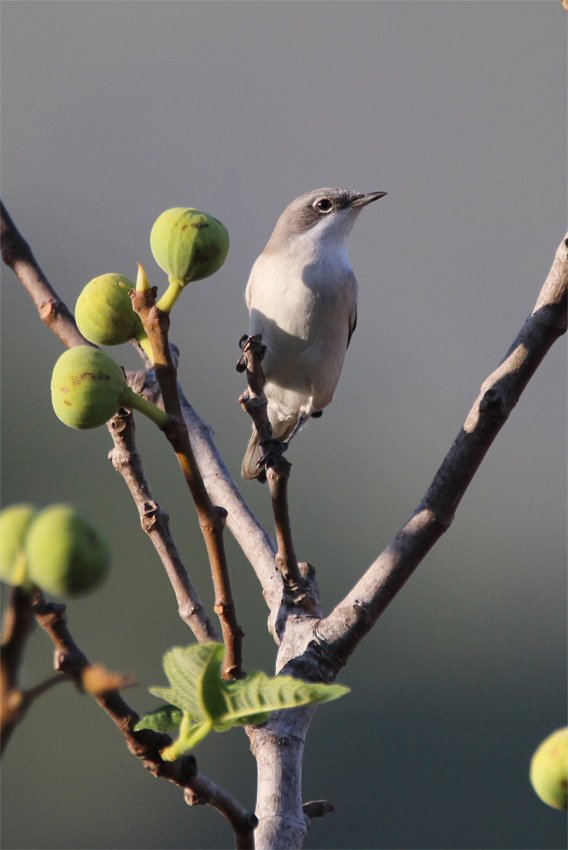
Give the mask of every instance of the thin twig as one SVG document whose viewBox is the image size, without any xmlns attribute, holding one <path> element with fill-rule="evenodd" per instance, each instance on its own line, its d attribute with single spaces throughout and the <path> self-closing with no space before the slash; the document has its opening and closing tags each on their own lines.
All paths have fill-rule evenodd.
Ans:
<svg viewBox="0 0 568 850">
<path fill-rule="evenodd" d="M 291 586 L 300 586 L 302 579 L 293 544 L 288 504 L 287 487 L 291 465 L 283 456 L 283 444 L 273 438 L 272 428 L 267 413 L 267 401 L 264 391 L 265 378 L 262 369 L 261 363 L 265 348 L 262 344 L 261 335 L 254 335 L 241 339 L 242 356 L 237 367 L 240 372 L 246 369 L 248 388 L 239 399 L 239 403 L 251 418 L 258 434 L 260 446 L 266 451 L 264 460 L 272 501 L 278 549 L 275 558 L 286 583 Z"/>
<path fill-rule="evenodd" d="M 184 795 L 186 801 L 190 806 L 201 805 L 209 805 L 218 809 L 228 820 L 233 830 L 235 837 L 235 850 L 254 850 L 254 831 L 259 822 L 256 815 L 247 811 L 233 798 L 205 777 L 198 775 L 192 783 L 191 788 L 186 788 Z"/>
<path fill-rule="evenodd" d="M 30 593 L 18 585 L 10 589 L 9 601 L 4 615 L 0 656 L 0 728 L 1 752 L 3 752 L 15 727 L 21 720 L 25 711 L 23 692 L 18 688 L 18 680 L 22 657 L 25 644 L 34 626 L 34 621 Z"/>
<path fill-rule="evenodd" d="M 15 226 L 4 205 L 0 201 L 0 234 L 2 257 L 5 264 L 11 268 L 23 284 L 37 307 L 41 319 L 59 338 L 67 348 L 82 345 L 92 345 L 78 330 L 74 319 L 67 307 L 53 290 L 35 259 L 28 244 L 23 238 Z"/>
<path fill-rule="evenodd" d="M 191 434 L 192 443 L 211 499 L 214 503 L 222 503 L 230 512 L 226 523 L 252 565 L 261 583 L 268 606 L 273 612 L 277 609 L 282 592 L 280 573 L 273 568 L 274 547 L 271 540 L 250 509 L 229 473 L 214 443 L 211 430 L 198 415 L 178 387 L 184 420 Z M 74 318 L 48 282 L 43 272 L 33 257 L 28 245 L 17 229 L 4 206 L 0 203 L 1 209 L 0 229 L 3 261 L 12 269 L 31 297 L 41 317 L 67 347 L 78 345 L 91 345 L 78 331 Z M 45 303 L 54 305 L 44 310 Z"/>
<path fill-rule="evenodd" d="M 518 401 L 528 382 L 553 344 L 567 329 L 566 309 L 568 280 L 568 233 L 557 251 L 552 268 L 542 288 L 534 308 L 500 365 L 485 381 L 463 427 L 435 476 L 425 495 L 407 523 L 345 598 L 316 629 L 317 636 L 308 653 L 336 670 L 343 666 L 350 655 L 438 539 L 450 526 L 460 502 L 488 450 Z"/>
<path fill-rule="evenodd" d="M 205 486 L 191 446 L 188 430 L 184 422 L 177 387 L 177 370 L 173 361 L 168 338 L 169 316 L 156 307 L 154 290 L 131 293 L 133 307 L 140 316 L 152 345 L 156 377 L 159 383 L 166 412 L 177 419 L 177 426 L 163 430 L 174 450 L 195 504 L 200 525 L 206 545 L 210 563 L 215 593 L 214 609 L 220 620 L 225 648 L 225 654 L 222 667 L 222 676 L 226 679 L 237 679 L 245 676 L 242 666 L 242 641 L 244 634 L 237 622 L 223 539 L 223 534 L 227 513 L 225 509 L 213 504 Z"/>
<path fill-rule="evenodd" d="M 205 803 L 215 808 L 225 816 L 235 834 L 236 847 L 253 848 L 253 843 L 239 844 L 245 833 L 249 834 L 256 824 L 255 816 L 246 812 L 234 798 L 206 777 L 199 774 L 195 758 L 191 755 L 185 755 L 173 762 L 165 761 L 161 758 L 160 751 L 171 744 L 171 736 L 146 729 L 138 730 L 134 729 L 140 718 L 138 714 L 128 706 L 116 688 L 89 691 L 95 700 L 111 718 L 125 738 L 130 751 L 144 762 L 144 767 L 156 777 L 164 778 L 180 786 L 188 793 L 194 793 Z M 55 646 L 55 666 L 80 685 L 85 676 L 85 671 L 94 669 L 73 639 L 67 625 L 66 609 L 64 604 L 47 603 L 39 590 L 32 600 L 32 609 L 39 625 L 47 632 Z"/>
<path fill-rule="evenodd" d="M 283 578 L 274 561 L 276 548 L 272 539 L 252 512 L 226 466 L 214 442 L 211 428 L 200 417 L 178 386 L 184 419 L 189 430 L 193 449 L 205 484 L 213 502 L 222 504 L 228 510 L 227 525 L 244 554 L 251 564 L 262 587 L 265 600 L 271 612 L 277 611 L 283 592 Z"/>
<path fill-rule="evenodd" d="M 131 412 L 122 410 L 106 424 L 114 443 L 114 448 L 108 455 L 114 467 L 122 476 L 133 498 L 139 513 L 142 528 L 149 536 L 163 564 L 175 594 L 181 619 L 189 626 L 199 642 L 217 641 L 219 637 L 188 575 L 170 530 L 168 517 L 155 500 L 147 482 L 135 441 L 135 421 Z"/>
<path fill-rule="evenodd" d="M 23 693 L 24 700 L 26 707 L 30 705 L 32 701 L 58 684 L 69 681 L 67 676 L 62 673 L 56 673 L 31 688 L 24 690 Z"/>
<path fill-rule="evenodd" d="M 271 611 L 278 609 L 283 591 L 282 577 L 274 562 L 276 548 L 271 538 L 252 512 L 226 466 L 214 441 L 211 427 L 204 422 L 187 399 L 179 382 L 178 393 L 183 416 L 190 435 L 191 445 L 210 498 L 214 504 L 222 504 L 228 511 L 227 526 L 255 571 L 263 590 L 267 604 Z M 153 369 L 126 373 L 129 385 L 136 392 L 163 409 L 162 395 Z M 175 366 L 178 352 L 175 345 L 170 344 Z"/>
<path fill-rule="evenodd" d="M 333 812 L 335 809 L 334 805 L 325 800 L 315 800 L 303 804 L 302 809 L 305 815 L 310 819 L 322 817 L 329 813 Z"/>
</svg>

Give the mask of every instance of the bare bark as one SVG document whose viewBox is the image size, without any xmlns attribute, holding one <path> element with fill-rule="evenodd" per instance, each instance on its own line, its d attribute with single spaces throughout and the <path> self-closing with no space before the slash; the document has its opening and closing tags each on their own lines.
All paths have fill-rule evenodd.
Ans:
<svg viewBox="0 0 568 850">
<path fill-rule="evenodd" d="M 278 548 L 275 558 L 287 585 L 292 586 L 301 584 L 301 577 L 293 543 L 288 505 L 287 486 L 291 468 L 291 464 L 283 457 L 284 446 L 281 441 L 274 438 L 267 411 L 267 401 L 264 391 L 265 379 L 261 364 L 266 348 L 262 344 L 261 334 L 241 339 L 242 356 L 237 365 L 237 371 L 246 371 L 248 388 L 241 396 L 238 401 L 251 418 L 258 434 L 260 445 L 266 453 L 263 459 L 271 496 Z"/>
<path fill-rule="evenodd" d="M 114 467 L 122 476 L 129 489 L 138 510 L 142 527 L 150 538 L 164 566 L 176 597 L 180 617 L 188 625 L 199 642 L 217 641 L 219 637 L 188 575 L 170 530 L 168 517 L 155 500 L 145 477 L 140 456 L 137 450 L 135 440 L 135 422 L 131 412 L 121 411 L 106 424 L 114 442 L 114 448 L 109 455 Z"/>
<path fill-rule="evenodd" d="M 23 694 L 18 685 L 19 671 L 25 645 L 34 625 L 30 594 L 20 586 L 10 588 L 10 596 L 3 623 L 0 663 L 0 729 L 1 751 L 5 749 L 13 731 L 22 718 L 24 713 Z"/>
<path fill-rule="evenodd" d="M 367 571 L 347 596 L 317 628 L 317 644 L 325 646 L 325 653 L 342 666 L 353 651 L 438 539 L 450 526 L 460 502 L 487 452 L 518 401 L 528 382 L 556 340 L 566 332 L 567 322 L 566 311 L 568 279 L 568 233 L 557 251 L 551 270 L 542 288 L 533 311 L 526 321 L 500 365 L 486 380 L 461 430 L 423 498 L 407 523 Z"/>
<path fill-rule="evenodd" d="M 223 535 L 227 514 L 226 509 L 213 504 L 205 486 L 191 444 L 187 427 L 184 422 L 178 392 L 177 369 L 172 357 L 168 336 L 170 321 L 169 316 L 155 305 L 155 291 L 151 289 L 131 292 L 133 307 L 140 316 L 152 346 L 155 374 L 161 390 L 165 411 L 176 419 L 177 426 L 163 430 L 175 452 L 195 505 L 208 554 L 215 593 L 214 609 L 220 620 L 225 648 L 225 654 L 222 667 L 222 676 L 226 679 L 239 679 L 245 676 L 242 666 L 242 642 L 244 633 L 237 621 L 224 544 Z"/>
<path fill-rule="evenodd" d="M 182 393 L 180 399 L 184 418 L 191 436 L 192 444 L 205 484 L 213 502 L 222 504 L 228 512 L 227 525 L 255 572 L 263 589 L 264 598 L 271 612 L 277 610 L 283 595 L 283 578 L 275 562 L 276 548 L 272 540 L 253 514 L 230 474 L 213 441 L 211 430 L 199 416 Z M 273 630 L 270 630 L 274 637 L 278 640 Z"/>
<path fill-rule="evenodd" d="M 24 286 L 38 309 L 41 320 L 56 334 L 66 347 L 93 345 L 80 334 L 73 317 L 67 307 L 53 290 L 35 259 L 28 244 L 23 238 L 15 226 L 4 205 L 0 201 L 0 232 L 2 256 L 4 263 L 12 269 Z"/>
<path fill-rule="evenodd" d="M 173 762 L 161 760 L 160 750 L 171 744 L 170 736 L 147 729 L 139 730 L 134 729 L 140 718 L 127 704 L 115 687 L 105 688 L 89 688 L 90 693 L 113 721 L 125 738 L 129 749 L 133 754 L 144 761 L 144 767 L 156 777 L 165 778 L 184 789 L 186 802 L 191 805 L 200 802 L 214 807 L 224 815 L 234 832 L 236 848 L 253 848 L 252 833 L 256 824 L 256 816 L 248 812 L 228 793 L 206 777 L 199 774 L 195 758 L 191 755 L 185 755 Z M 62 604 L 47 603 L 39 590 L 33 597 L 32 608 L 37 622 L 47 632 L 55 647 L 55 667 L 82 687 L 86 684 L 87 673 L 94 670 L 73 639 L 67 625 L 66 607 Z M 108 676 L 110 682 L 119 677 Z M 122 685 L 130 683 L 125 678 Z M 100 673 L 95 676 L 100 680 Z"/>
<path fill-rule="evenodd" d="M 205 777 L 198 775 L 192 782 L 191 788 L 186 788 L 184 795 L 186 801 L 190 806 L 201 805 L 209 805 L 217 809 L 227 818 L 234 832 L 236 850 L 254 850 L 255 844 L 254 831 L 259 822 L 256 815 L 247 811 L 233 798 Z"/>
<path fill-rule="evenodd" d="M 312 705 L 297 709 L 273 713 L 268 723 L 261 727 L 254 727 L 248 730 L 253 754 L 257 763 L 257 803 L 256 812 L 259 822 L 255 836 L 257 850 L 278 850 L 303 848 L 309 825 L 302 806 L 302 763 L 306 734 L 315 709 Z"/>
</svg>

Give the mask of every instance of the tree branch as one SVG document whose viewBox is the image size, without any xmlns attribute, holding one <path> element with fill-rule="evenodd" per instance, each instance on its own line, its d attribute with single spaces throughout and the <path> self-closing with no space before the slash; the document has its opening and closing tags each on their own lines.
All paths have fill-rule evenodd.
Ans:
<svg viewBox="0 0 568 850">
<path fill-rule="evenodd" d="M 458 506 L 470 483 L 490 447 L 518 401 L 528 382 L 553 344 L 567 329 L 566 311 L 568 276 L 568 233 L 557 251 L 553 265 L 540 293 L 534 308 L 500 365 L 486 380 L 461 430 L 423 498 L 407 523 L 345 598 L 326 619 L 318 624 L 312 650 L 318 657 L 321 649 L 327 663 L 337 669 L 344 666 L 350 655 L 438 539 L 450 527 Z"/>
<path fill-rule="evenodd" d="M 277 610 L 283 590 L 281 576 L 274 564 L 275 547 L 269 536 L 259 523 L 237 487 L 215 445 L 210 427 L 206 425 L 189 403 L 182 390 L 178 385 L 179 396 L 184 420 L 190 433 L 195 456 L 212 503 L 224 505 L 228 511 L 227 526 L 253 567 L 263 588 L 265 598 L 271 611 Z M 31 297 L 39 312 L 40 316 L 67 347 L 78 345 L 91 345 L 78 331 L 74 318 L 52 288 L 30 251 L 29 247 L 15 226 L 4 205 L 0 203 L 0 230 L 3 260 L 12 269 Z"/>
<path fill-rule="evenodd" d="M 169 315 L 158 309 L 155 303 L 155 292 L 150 289 L 131 292 L 133 308 L 140 316 L 152 346 L 155 373 L 160 387 L 166 412 L 176 418 L 177 426 L 163 430 L 173 448 L 194 501 L 208 553 L 215 593 L 214 609 L 220 619 L 225 647 L 225 654 L 222 667 L 222 676 L 226 679 L 239 679 L 245 675 L 242 668 L 242 640 L 245 634 L 237 622 L 223 538 L 223 534 L 227 513 L 225 509 L 213 504 L 206 489 L 190 443 L 189 433 L 184 421 L 177 389 L 177 370 L 172 358 L 168 337 Z"/>
<path fill-rule="evenodd" d="M 260 445 L 265 452 L 264 462 L 271 495 L 278 547 L 275 559 L 288 586 L 299 586 L 302 580 L 293 544 L 288 504 L 287 487 L 291 465 L 283 456 L 284 447 L 281 441 L 274 438 L 267 411 L 267 401 L 264 391 L 265 378 L 261 364 L 266 348 L 262 344 L 261 334 L 241 338 L 242 355 L 237 365 L 237 371 L 246 371 L 248 388 L 239 399 L 239 403 L 251 418 L 258 434 Z"/>
<path fill-rule="evenodd" d="M 4 205 L 0 200 L 0 234 L 2 257 L 5 264 L 11 268 L 27 290 L 38 310 L 41 319 L 59 338 L 67 348 L 82 345 L 92 345 L 78 330 L 73 317 L 68 309 L 53 290 L 35 259 L 28 244 L 23 238 L 15 226 Z"/>
<path fill-rule="evenodd" d="M 140 719 L 138 714 L 128 706 L 116 688 L 95 687 L 89 686 L 88 691 L 111 718 L 125 738 L 130 751 L 144 762 L 144 767 L 156 777 L 164 778 L 183 788 L 186 795 L 186 802 L 191 805 L 201 802 L 215 808 L 224 815 L 234 832 L 236 847 L 248 849 L 254 847 L 252 832 L 257 823 L 255 815 L 246 812 L 234 798 L 206 777 L 199 774 L 195 758 L 191 755 L 185 755 L 173 762 L 163 761 L 159 752 L 171 743 L 171 736 L 146 729 L 135 731 L 134 728 Z M 65 604 L 46 603 L 42 593 L 38 591 L 32 600 L 32 609 L 39 624 L 49 635 L 55 647 L 55 666 L 82 686 L 86 685 L 87 675 L 92 670 L 95 674 L 93 678 L 104 681 L 104 677 L 90 664 L 73 639 L 68 629 Z M 108 680 L 112 682 L 115 677 L 109 675 Z"/>
<path fill-rule="evenodd" d="M 25 644 L 35 625 L 29 592 L 19 586 L 11 587 L 9 601 L 3 620 L 2 641 L 0 653 L 0 730 L 1 752 L 5 749 L 13 731 L 22 718 L 25 711 L 23 692 L 18 687 L 19 671 Z"/>
<path fill-rule="evenodd" d="M 181 391 L 180 398 L 183 416 L 191 435 L 192 445 L 207 489 L 213 502 L 222 504 L 228 512 L 227 526 L 252 566 L 262 587 L 265 600 L 272 613 L 278 609 L 284 590 L 283 578 L 275 563 L 276 548 L 272 540 L 250 509 L 229 472 L 213 440 L 211 430 L 203 421 Z M 272 633 L 278 643 L 277 635 Z"/>
<path fill-rule="evenodd" d="M 232 797 L 205 777 L 198 775 L 192 783 L 191 788 L 186 788 L 184 794 L 186 802 L 191 806 L 202 805 L 210 805 L 222 813 L 228 820 L 233 830 L 235 837 L 235 850 L 253 850 L 255 845 L 254 838 L 254 831 L 258 824 L 256 815 L 247 811 Z"/>
<path fill-rule="evenodd" d="M 271 612 L 277 611 L 281 602 L 283 591 L 282 575 L 275 565 L 276 548 L 271 538 L 252 512 L 226 466 L 214 442 L 212 429 L 200 417 L 187 399 L 179 382 L 178 391 L 183 417 L 190 435 L 192 448 L 207 490 L 214 504 L 223 504 L 228 511 L 227 525 L 244 554 L 251 564 L 263 589 L 265 599 Z M 163 401 L 154 371 L 140 370 L 136 372 L 127 372 L 128 383 L 136 392 L 163 409 Z M 175 346 L 169 345 L 173 352 L 177 351 Z M 277 642 L 278 636 L 272 631 Z"/>
<path fill-rule="evenodd" d="M 106 424 L 114 443 L 114 449 L 108 454 L 116 471 L 121 474 L 133 498 L 139 513 L 142 528 L 149 536 L 163 564 L 176 596 L 180 617 L 190 628 L 199 642 L 217 641 L 219 637 L 189 577 L 172 536 L 167 515 L 154 499 L 143 470 L 142 462 L 135 443 L 135 421 L 132 413 L 122 410 Z"/>
</svg>

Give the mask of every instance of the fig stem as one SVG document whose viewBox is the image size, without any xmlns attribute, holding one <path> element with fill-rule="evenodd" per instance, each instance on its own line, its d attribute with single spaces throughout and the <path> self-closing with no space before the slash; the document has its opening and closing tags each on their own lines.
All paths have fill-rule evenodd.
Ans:
<svg viewBox="0 0 568 850">
<path fill-rule="evenodd" d="M 136 337 L 136 340 L 139 344 L 152 363 L 154 363 L 154 357 L 151 343 L 146 333 L 140 333 L 140 335 Z"/>
<path fill-rule="evenodd" d="M 130 387 L 127 386 L 121 397 L 121 405 L 137 410 L 145 415 L 155 423 L 162 430 L 168 423 L 170 419 L 168 414 L 144 398 L 133 391 Z"/>
<path fill-rule="evenodd" d="M 168 288 L 157 304 L 158 309 L 167 314 L 169 314 L 173 306 L 181 294 L 185 285 L 183 281 L 170 277 L 169 279 L 169 284 Z"/>
</svg>

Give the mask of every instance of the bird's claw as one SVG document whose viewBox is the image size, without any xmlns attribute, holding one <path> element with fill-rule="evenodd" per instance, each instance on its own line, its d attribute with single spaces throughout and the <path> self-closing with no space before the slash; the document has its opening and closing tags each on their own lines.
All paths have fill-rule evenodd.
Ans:
<svg viewBox="0 0 568 850">
<path fill-rule="evenodd" d="M 256 468 L 258 471 L 264 469 L 267 465 L 269 461 L 275 461 L 279 459 L 288 448 L 289 443 L 276 438 L 273 438 L 261 441 L 260 446 L 265 452 L 263 456 L 258 460 Z"/>
<path fill-rule="evenodd" d="M 239 341 L 239 346 L 243 354 L 239 359 L 236 365 L 236 369 L 240 374 L 246 370 L 246 361 L 245 356 L 246 350 L 250 350 L 254 346 L 258 346 L 259 361 L 262 361 L 265 355 L 267 349 L 266 345 L 262 345 L 262 334 L 250 335 L 244 334 Z"/>
</svg>

